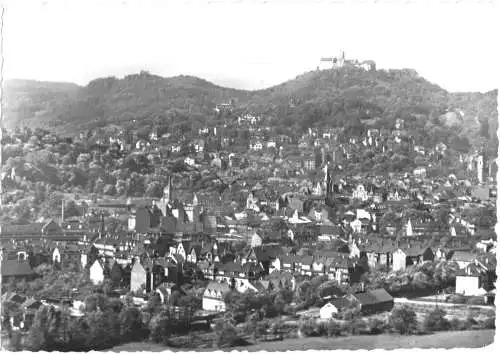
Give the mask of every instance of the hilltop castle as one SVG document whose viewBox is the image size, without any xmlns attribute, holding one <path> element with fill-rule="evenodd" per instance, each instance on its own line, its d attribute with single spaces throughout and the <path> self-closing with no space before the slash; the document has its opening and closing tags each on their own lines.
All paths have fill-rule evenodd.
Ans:
<svg viewBox="0 0 500 354">
<path fill-rule="evenodd" d="M 319 67 L 318 65 L 317 70 L 324 70 L 339 69 L 343 67 L 352 67 L 359 68 L 363 69 L 367 71 L 371 71 L 376 70 L 376 63 L 371 60 L 364 61 L 352 60 L 345 60 L 345 52 L 341 51 L 339 56 L 335 57 L 325 57 L 320 59 Z"/>
</svg>

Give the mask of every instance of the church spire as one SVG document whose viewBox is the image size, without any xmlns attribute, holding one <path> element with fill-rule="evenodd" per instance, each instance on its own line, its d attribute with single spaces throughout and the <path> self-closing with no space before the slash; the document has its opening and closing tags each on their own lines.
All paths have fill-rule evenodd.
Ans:
<svg viewBox="0 0 500 354">
<path fill-rule="evenodd" d="M 172 180 L 171 176 L 169 176 L 167 181 L 167 185 L 164 189 L 163 198 L 165 201 L 165 202 L 170 203 L 173 199 L 173 195 Z"/>
</svg>

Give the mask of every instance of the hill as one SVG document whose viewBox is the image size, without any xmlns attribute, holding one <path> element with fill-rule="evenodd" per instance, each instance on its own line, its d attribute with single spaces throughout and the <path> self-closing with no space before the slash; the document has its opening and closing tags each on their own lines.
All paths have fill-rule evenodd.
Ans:
<svg viewBox="0 0 500 354">
<path fill-rule="evenodd" d="M 360 122 L 385 126 L 393 126 L 395 119 L 400 118 L 415 126 L 425 126 L 429 122 L 450 134 L 467 137 L 474 144 L 496 143 L 496 132 L 498 125 L 498 114 L 496 108 L 498 91 L 483 93 L 450 93 L 421 77 L 413 70 L 387 70 L 369 71 L 353 68 L 308 72 L 282 84 L 263 90 L 247 91 L 221 87 L 202 79 L 189 76 L 180 76 L 165 78 L 144 72 L 119 79 L 113 77 L 96 79 L 83 88 L 72 84 L 47 83 L 24 81 L 7 82 L 6 89 L 8 106 L 5 123 L 9 127 L 26 123 L 67 134 L 111 124 L 122 126 L 134 121 L 143 127 L 156 125 L 160 122 L 173 122 L 175 117 L 182 116 L 184 120 L 204 125 L 215 118 L 214 108 L 216 104 L 232 100 L 239 109 L 266 114 L 270 118 L 268 123 L 278 127 L 290 127 L 301 131 L 313 126 L 357 126 Z"/>
</svg>

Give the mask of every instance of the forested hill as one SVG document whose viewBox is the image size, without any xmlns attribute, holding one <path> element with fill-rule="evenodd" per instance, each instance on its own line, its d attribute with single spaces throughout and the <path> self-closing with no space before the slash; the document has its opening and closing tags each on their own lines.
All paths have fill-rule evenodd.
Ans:
<svg viewBox="0 0 500 354">
<path fill-rule="evenodd" d="M 401 118 L 433 134 L 438 140 L 441 135 L 451 134 L 466 137 L 474 144 L 496 144 L 496 132 L 498 125 L 497 100 L 498 90 L 485 93 L 450 93 L 421 77 L 413 70 L 381 70 L 368 72 L 361 69 L 345 68 L 338 70 L 312 71 L 279 85 L 264 90 L 247 91 L 221 87 L 199 78 L 188 76 L 165 78 L 144 72 L 119 79 L 113 77 L 96 79 L 83 88 L 72 84 L 37 82 L 17 80 L 5 83 L 7 107 L 4 124 L 9 128 L 21 123 L 33 127 L 40 127 L 68 134 L 76 133 L 83 129 L 102 127 L 110 124 L 125 125 L 135 120 L 141 127 L 158 125 L 171 120 L 172 116 L 179 116 L 202 125 L 217 119 L 213 108 L 219 103 L 232 101 L 239 110 L 263 114 L 268 118 L 269 124 L 277 127 L 303 130 L 312 126 L 356 126 L 360 123 L 384 126 L 392 126 L 396 118 Z"/>
</svg>

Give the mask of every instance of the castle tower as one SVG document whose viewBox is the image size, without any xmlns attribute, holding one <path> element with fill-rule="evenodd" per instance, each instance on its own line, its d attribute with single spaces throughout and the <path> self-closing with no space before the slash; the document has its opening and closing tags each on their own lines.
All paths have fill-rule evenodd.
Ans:
<svg viewBox="0 0 500 354">
<path fill-rule="evenodd" d="M 342 49 L 340 52 L 340 55 L 338 59 L 338 67 L 343 67 L 345 60 L 345 53 Z"/>
</svg>

